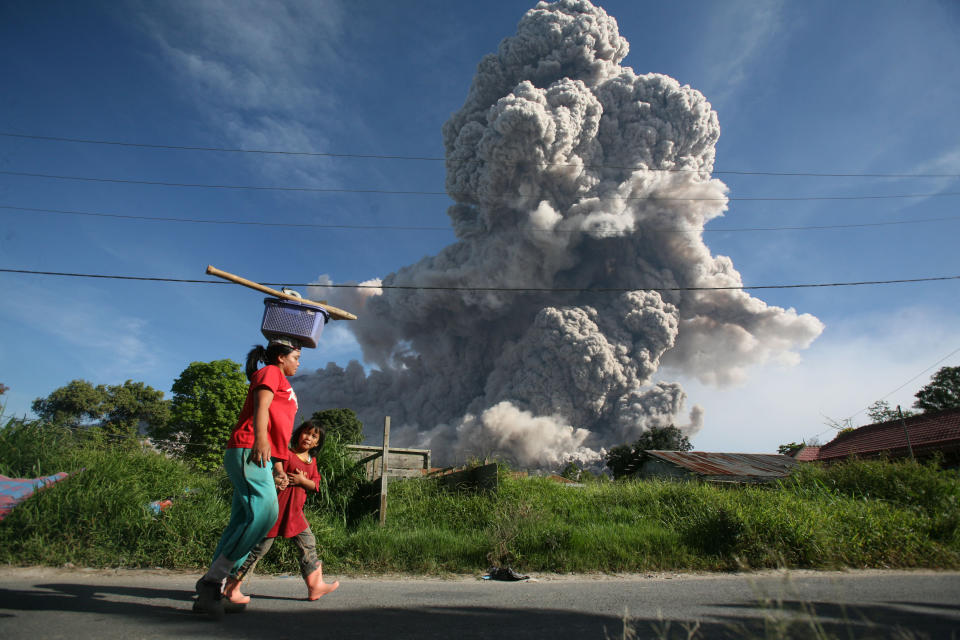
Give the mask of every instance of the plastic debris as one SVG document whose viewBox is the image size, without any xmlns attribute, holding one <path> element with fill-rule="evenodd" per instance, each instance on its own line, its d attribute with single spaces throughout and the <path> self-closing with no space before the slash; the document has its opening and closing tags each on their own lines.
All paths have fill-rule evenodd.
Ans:
<svg viewBox="0 0 960 640">
<path fill-rule="evenodd" d="M 490 567 L 483 579 L 487 580 L 510 581 L 515 581 L 528 580 L 529 576 L 520 574 L 511 568 L 509 567 Z"/>
<path fill-rule="evenodd" d="M 164 500 L 159 500 L 150 502 L 147 506 L 155 515 L 159 515 L 163 511 L 173 505 L 172 499 L 166 499 Z"/>
<path fill-rule="evenodd" d="M 174 497 L 163 499 L 150 502 L 146 506 L 154 515 L 158 515 L 173 505 Z M 183 490 L 183 494 L 186 495 L 197 492 L 199 489 L 192 489 L 188 487 Z"/>
</svg>

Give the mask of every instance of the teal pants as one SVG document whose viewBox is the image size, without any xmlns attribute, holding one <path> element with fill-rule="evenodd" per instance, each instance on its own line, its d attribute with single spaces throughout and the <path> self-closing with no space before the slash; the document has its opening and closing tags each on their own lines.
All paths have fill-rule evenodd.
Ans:
<svg viewBox="0 0 960 640">
<path fill-rule="evenodd" d="M 224 456 L 224 467 L 234 487 L 230 520 L 214 553 L 214 560 L 222 555 L 234 561 L 232 574 L 238 570 L 251 550 L 261 542 L 276 522 L 278 515 L 277 491 L 272 472 L 272 464 L 263 467 L 248 461 L 252 449 L 238 448 L 226 449 Z"/>
</svg>

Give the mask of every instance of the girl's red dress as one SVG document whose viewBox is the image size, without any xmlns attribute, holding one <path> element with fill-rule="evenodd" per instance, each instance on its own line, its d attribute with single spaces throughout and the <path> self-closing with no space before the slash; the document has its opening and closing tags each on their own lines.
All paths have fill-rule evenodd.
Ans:
<svg viewBox="0 0 960 640">
<path fill-rule="evenodd" d="M 278 536 L 288 538 L 295 536 L 309 528 L 309 524 L 305 518 L 303 513 L 307 492 L 303 487 L 290 485 L 278 494 L 279 514 L 277 521 L 266 537 L 271 538 Z M 317 492 L 319 489 L 321 477 L 318 471 L 315 458 L 311 457 L 310 462 L 303 462 L 296 453 L 290 452 L 289 456 L 284 462 L 284 471 L 291 474 L 301 470 L 305 472 L 308 478 L 314 482 Z"/>
</svg>

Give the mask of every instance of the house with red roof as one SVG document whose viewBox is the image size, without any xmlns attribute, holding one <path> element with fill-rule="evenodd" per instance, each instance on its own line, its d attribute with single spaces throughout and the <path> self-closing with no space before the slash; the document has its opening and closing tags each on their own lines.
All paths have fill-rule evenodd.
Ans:
<svg viewBox="0 0 960 640">
<path fill-rule="evenodd" d="M 913 457 L 919 460 L 927 459 L 938 454 L 942 456 L 944 467 L 960 467 L 960 407 L 936 412 L 930 412 L 895 420 L 867 425 L 840 435 L 829 443 L 819 446 L 805 446 L 792 456 L 798 461 L 813 461 L 830 462 L 851 458 L 865 459 L 883 457 L 894 459 Z"/>
</svg>

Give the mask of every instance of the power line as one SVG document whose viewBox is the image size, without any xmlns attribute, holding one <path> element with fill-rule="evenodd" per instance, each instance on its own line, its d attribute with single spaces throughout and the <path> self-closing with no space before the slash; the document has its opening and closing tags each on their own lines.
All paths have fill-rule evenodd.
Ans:
<svg viewBox="0 0 960 640">
<path fill-rule="evenodd" d="M 89 177 L 6 171 L 0 171 L 0 174 L 24 177 L 31 177 L 62 180 L 159 186 L 203 188 L 214 189 L 253 190 L 306 192 L 335 193 L 355 193 L 378 194 L 411 195 L 447 195 L 446 191 L 414 191 L 371 189 L 326 188 L 318 187 L 270 186 L 246 185 L 229 185 L 194 183 L 186 183 L 108 178 Z"/>
<path fill-rule="evenodd" d="M 927 372 L 931 369 L 960 351 L 960 347 L 943 357 L 890 392 L 878 399 L 873 404 L 884 400 L 909 384 Z M 865 411 L 869 410 L 872 404 L 843 419 L 842 423 L 851 424 L 854 417 Z M 839 427 L 834 424 L 829 424 L 829 428 L 817 434 L 812 438 L 816 438 L 832 430 L 838 431 L 843 427 Z"/>
<path fill-rule="evenodd" d="M 960 348 L 957 348 L 931 365 L 902 384 L 892 391 L 883 396 L 874 403 L 884 400 L 895 393 L 899 391 L 912 382 L 942 362 L 946 360 L 955 354 L 960 353 Z M 870 408 L 871 405 L 862 409 L 861 409 L 847 418 L 849 420 Z"/>
<path fill-rule="evenodd" d="M 337 193 L 447 196 L 447 191 L 432 191 L 317 187 L 213 184 L 172 182 L 61 175 L 26 172 L 0 171 L 4 175 L 74 181 L 193 188 L 297 192 Z M 844 196 L 753 197 L 672 197 L 650 196 L 596 196 L 592 199 L 604 200 L 647 201 L 716 201 L 720 202 L 737 201 L 831 201 L 854 200 L 904 199 L 951 196 L 959 196 L 960 192 L 937 192 L 933 193 Z M 508 198 L 543 198 L 538 195 L 515 194 Z"/>
<path fill-rule="evenodd" d="M 140 216 L 124 214 L 43 208 L 0 205 L 0 209 L 29 212 L 51 213 L 55 214 L 132 220 L 184 223 L 236 225 L 296 228 L 380 230 L 441 231 L 452 231 L 450 226 L 367 225 L 345 224 L 293 223 L 169 217 L 161 216 Z M 644 232 L 681 233 L 741 232 L 815 230 L 823 230 L 900 225 L 960 220 L 960 216 L 947 216 L 943 217 L 869 223 L 858 223 L 831 225 L 790 226 L 776 227 L 748 227 L 736 228 L 722 227 L 706 229 L 686 228 L 644 228 Z M 536 231 L 545 231 L 561 233 L 575 233 L 581 230 L 552 228 L 530 227 Z"/>
<path fill-rule="evenodd" d="M 445 157 L 395 155 L 278 150 L 258 149 L 246 149 L 219 147 L 153 144 L 78 138 L 32 135 L 7 132 L 0 132 L 0 136 L 25 139 L 137 148 L 271 155 L 343 158 L 423 161 L 446 161 Z M 711 174 L 726 175 L 748 175 L 794 177 L 854 177 L 879 178 L 958 178 L 960 174 L 898 173 L 815 172 L 803 172 L 799 171 L 785 172 L 735 170 L 713 170 Z M 639 170 L 649 168 L 644 166 L 590 165 L 574 165 L 570 163 L 533 163 L 542 166 L 582 166 L 586 168 L 602 168 Z M 704 173 L 695 169 L 657 169 L 657 171 L 684 173 Z"/>
<path fill-rule="evenodd" d="M 568 287 L 512 287 L 389 285 L 339 284 L 309 283 L 265 282 L 260 284 L 271 286 L 312 287 L 356 289 L 381 289 L 404 290 L 483 292 L 550 293 L 621 293 L 639 290 L 658 291 L 695 291 L 783 289 L 838 287 L 929 282 L 937 281 L 960 280 L 960 275 L 949 276 L 905 279 L 847 282 L 714 287 Z M 180 279 L 175 278 L 76 273 L 0 268 L 0 272 L 22 274 L 67 277 L 73 277 L 200 284 L 233 284 L 217 280 Z"/>
<path fill-rule="evenodd" d="M 69 210 L 23 207 L 0 205 L 0 209 L 5 209 L 28 212 L 36 212 L 119 219 L 184 223 L 238 225 L 277 227 L 285 227 L 331 229 L 391 230 L 398 230 L 431 231 L 435 230 L 450 231 L 452 227 L 446 226 L 412 226 L 390 225 L 357 225 L 335 224 L 269 222 L 166 217 L 160 216 L 140 216 L 120 214 Z"/>
<path fill-rule="evenodd" d="M 398 155 L 341 153 L 280 150 L 248 149 L 196 146 L 154 144 L 75 138 L 18 134 L 6 132 L 0 132 L 0 136 L 27 139 L 100 145 L 154 149 L 236 153 L 245 154 L 320 157 L 371 159 L 410 160 L 423 161 L 445 161 L 443 157 L 412 156 Z"/>
</svg>

